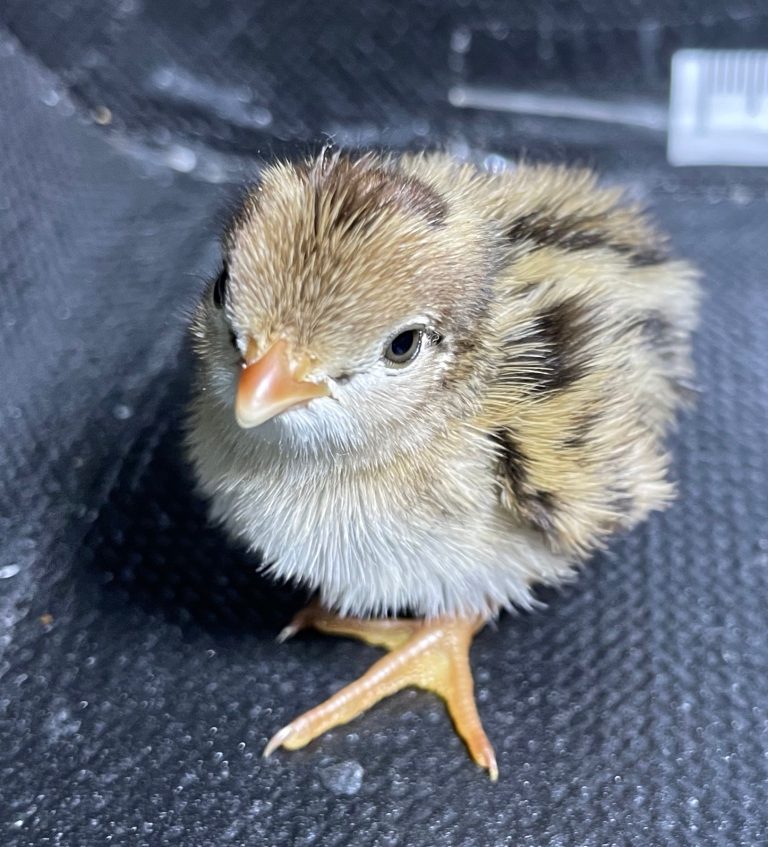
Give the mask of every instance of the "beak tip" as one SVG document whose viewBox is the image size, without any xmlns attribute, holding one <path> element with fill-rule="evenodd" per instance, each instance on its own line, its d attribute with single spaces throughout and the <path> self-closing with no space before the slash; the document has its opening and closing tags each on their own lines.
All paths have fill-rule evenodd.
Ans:
<svg viewBox="0 0 768 847">
<path fill-rule="evenodd" d="M 234 414 L 235 420 L 239 427 L 246 430 L 251 429 L 259 425 L 263 421 L 259 420 L 254 420 L 254 418 L 245 414 L 236 404 Z"/>
</svg>

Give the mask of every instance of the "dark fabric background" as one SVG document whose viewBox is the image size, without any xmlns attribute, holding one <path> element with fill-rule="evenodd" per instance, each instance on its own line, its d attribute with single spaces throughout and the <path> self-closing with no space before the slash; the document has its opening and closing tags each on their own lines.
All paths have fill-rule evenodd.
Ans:
<svg viewBox="0 0 768 847">
<path fill-rule="evenodd" d="M 145 0 L 6 1 L 0 12 L 0 788 L 0 843 L 7 845 L 377 845 L 571 846 L 768 845 L 768 187 L 765 169 L 671 169 L 665 164 L 663 131 L 456 109 L 447 100 L 449 87 L 464 82 L 665 107 L 670 53 L 678 47 L 768 45 L 768 9 L 756 2 L 444 3 L 156 2 Z M 578 583 L 543 596 L 546 610 L 504 619 L 477 639 L 473 654 L 480 710 L 500 760 L 501 778 L 495 787 L 471 765 L 438 700 L 406 691 L 298 753 L 259 757 L 267 737 L 282 724 L 364 670 L 377 653 L 356 643 L 308 634 L 280 647 L 273 638 L 304 598 L 261 580 L 250 560 L 207 525 L 180 453 L 180 416 L 188 384 L 189 358 L 183 344 L 185 313 L 216 263 L 216 236 L 237 185 L 264 157 L 331 138 L 343 143 L 446 147 L 481 159 L 516 155 L 593 164 L 650 204 L 680 252 L 702 267 L 706 296 L 696 350 L 701 397 L 672 440 L 680 500 L 592 561 Z"/>
</svg>

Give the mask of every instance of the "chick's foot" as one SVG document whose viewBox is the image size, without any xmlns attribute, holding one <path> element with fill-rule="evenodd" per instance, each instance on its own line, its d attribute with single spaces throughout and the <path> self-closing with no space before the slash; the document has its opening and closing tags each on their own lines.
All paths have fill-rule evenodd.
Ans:
<svg viewBox="0 0 768 847">
<path fill-rule="evenodd" d="M 406 687 L 414 686 L 437 693 L 445 702 L 457 732 L 465 742 L 473 760 L 488 771 L 493 782 L 498 778 L 498 770 L 493 749 L 483 729 L 476 707 L 468 652 L 473 638 L 485 623 L 483 618 L 439 618 L 427 621 L 403 619 L 368 620 L 338 617 L 314 604 L 298 614 L 279 636 L 282 642 L 302 629 L 312 627 L 324 633 L 353 637 L 390 651 L 357 680 L 343 688 L 323 703 L 297 718 L 274 735 L 265 748 L 264 755 L 268 756 L 281 746 L 291 750 L 301 748 L 329 729 L 352 720 L 382 699 Z"/>
</svg>

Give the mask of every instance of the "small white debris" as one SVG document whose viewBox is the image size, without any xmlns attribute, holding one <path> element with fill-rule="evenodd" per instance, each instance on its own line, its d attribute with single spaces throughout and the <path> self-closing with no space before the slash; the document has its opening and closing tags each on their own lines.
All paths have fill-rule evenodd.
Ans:
<svg viewBox="0 0 768 847">
<path fill-rule="evenodd" d="M 464 54 L 468 52 L 470 48 L 472 39 L 472 34 L 470 29 L 464 26 L 461 26 L 454 30 L 451 36 L 451 48 L 455 53 Z"/>
<path fill-rule="evenodd" d="M 119 420 L 126 420 L 131 418 L 133 414 L 133 409 L 125 404 L 118 404 L 113 408 L 112 412 L 114 417 Z"/>
<path fill-rule="evenodd" d="M 197 164 L 197 157 L 194 151 L 187 147 L 177 144 L 173 144 L 168 150 L 166 154 L 166 163 L 174 170 L 181 173 L 189 173 L 193 171 Z"/>
<path fill-rule="evenodd" d="M 320 777 L 323 785 L 336 795 L 352 796 L 358 793 L 362 785 L 364 773 L 363 767 L 357 761 L 351 760 L 323 767 L 320 771 Z"/>
<path fill-rule="evenodd" d="M 42 94 L 41 99 L 44 105 L 51 107 L 53 107 L 59 104 L 61 98 L 58 92 L 54 89 L 48 89 Z"/>
</svg>

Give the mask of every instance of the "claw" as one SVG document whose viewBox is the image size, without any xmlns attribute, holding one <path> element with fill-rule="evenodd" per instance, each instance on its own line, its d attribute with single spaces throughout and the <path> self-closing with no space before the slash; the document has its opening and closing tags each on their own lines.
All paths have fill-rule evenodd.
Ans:
<svg viewBox="0 0 768 847">
<path fill-rule="evenodd" d="M 269 758 L 274 751 L 283 745 L 284 741 L 290 736 L 292 724 L 288 724 L 272 736 L 272 737 L 268 742 L 262 754 L 263 759 Z"/>
<path fill-rule="evenodd" d="M 276 637 L 276 642 L 281 644 L 293 637 L 303 628 L 292 623 L 283 628 Z"/>
</svg>

